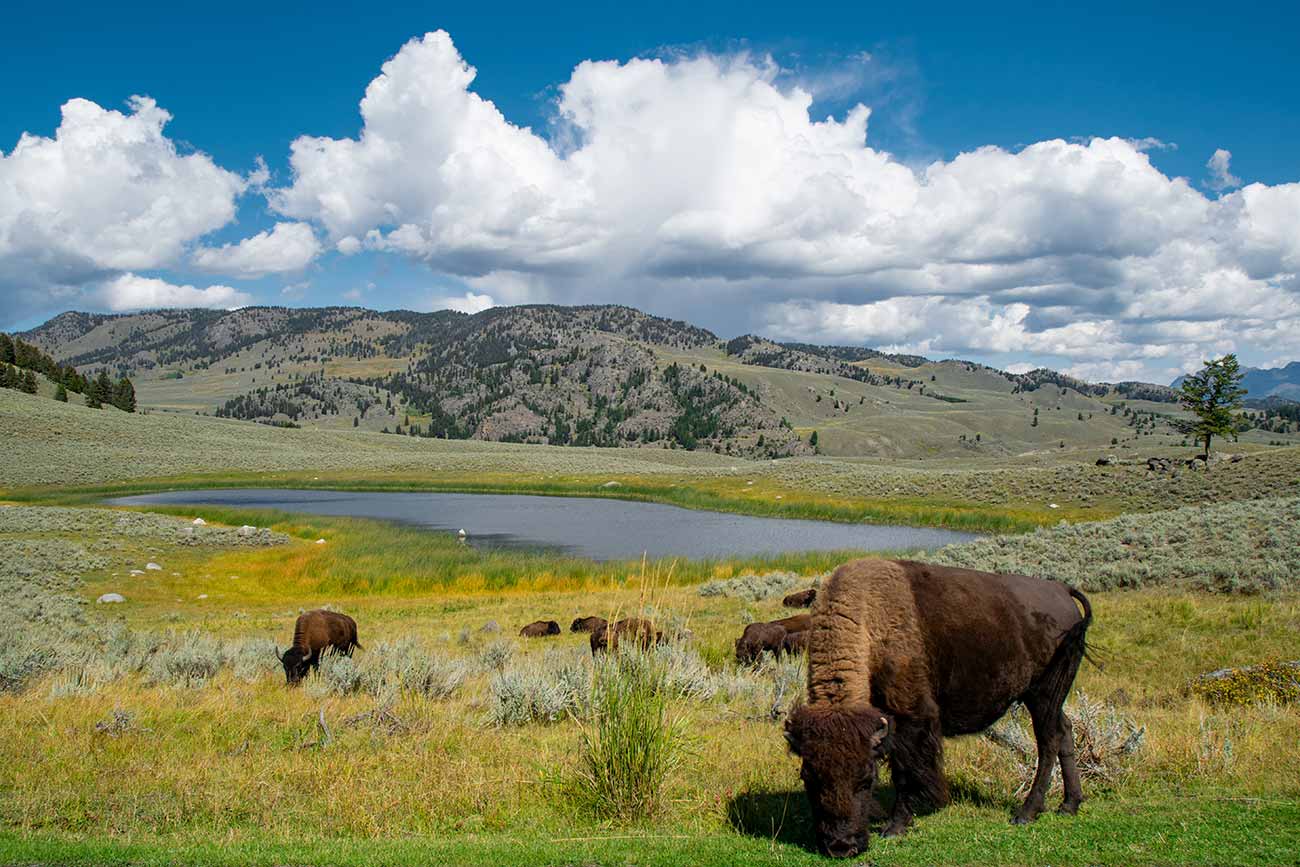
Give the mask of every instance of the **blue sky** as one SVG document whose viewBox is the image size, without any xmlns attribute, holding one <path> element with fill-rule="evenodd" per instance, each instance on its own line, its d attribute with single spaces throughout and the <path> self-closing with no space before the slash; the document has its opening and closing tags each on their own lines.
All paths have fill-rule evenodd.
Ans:
<svg viewBox="0 0 1300 867">
<path fill-rule="evenodd" d="M 546 301 L 615 301 L 693 320 L 726 336 L 750 330 L 803 339 L 886 345 L 1010 364 L 1046 363 L 1090 376 L 1162 378 L 1205 354 L 1232 348 L 1259 365 L 1300 354 L 1279 329 L 1295 317 L 1300 250 L 1299 62 L 1292 42 L 1300 14 L 1292 4 L 1198 5 L 959 4 L 715 5 L 696 3 L 455 6 L 389 3 L 323 8 L 318 4 L 56 4 L 11 3 L 0 45 L 5 107 L 0 133 L 0 328 L 27 327 L 66 307 L 120 309 L 147 302 L 357 304 L 382 308 Z M 358 103 L 385 63 L 409 42 L 442 29 L 450 47 L 421 42 L 392 84 L 407 100 L 366 127 L 404 155 L 377 168 L 375 153 L 348 145 L 363 129 Z M 69 100 L 93 102 L 78 128 L 121 159 L 69 156 L 73 134 L 55 134 Z M 697 162 L 734 178 L 705 196 L 672 187 Z M 302 136 L 324 137 L 312 171 L 290 166 L 291 145 Z M 179 172 L 180 192 L 141 181 L 196 153 L 207 162 Z M 461 58 L 477 75 L 453 97 L 424 90 L 454 74 Z M 104 177 L 43 179 L 53 156 L 63 166 L 93 165 Z M 220 250 L 280 225 L 295 227 L 253 248 Z M 483 127 L 465 93 L 500 111 L 500 124 Z M 170 114 L 165 124 L 126 104 L 136 94 Z M 51 141 L 49 150 L 15 154 L 24 132 Z M 630 154 L 660 134 L 671 139 L 661 151 Z M 853 108 L 871 109 L 859 142 Z M 658 78 L 633 60 L 659 60 Z M 614 182 L 645 171 L 645 185 Z M 126 130 L 107 111 L 142 124 Z M 1093 138 L 1129 142 L 1103 149 Z M 107 204 L 94 191 L 119 190 Z"/>
</svg>

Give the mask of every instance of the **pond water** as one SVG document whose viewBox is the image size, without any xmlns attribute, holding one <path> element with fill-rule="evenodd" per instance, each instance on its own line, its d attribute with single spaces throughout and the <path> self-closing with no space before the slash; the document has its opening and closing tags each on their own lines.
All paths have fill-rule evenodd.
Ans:
<svg viewBox="0 0 1300 867">
<path fill-rule="evenodd" d="M 114 505 L 200 505 L 267 508 L 291 512 L 380 519 L 452 533 L 465 528 L 469 544 L 479 548 L 542 549 L 599 560 L 675 557 L 706 559 L 752 557 L 813 550 L 846 550 L 869 551 L 936 548 L 977 538 L 976 534 L 940 529 L 759 517 L 688 509 L 667 505 L 610 499 L 483 494 L 363 492 L 271 489 L 218 489 L 159 493 L 110 499 Z"/>
</svg>

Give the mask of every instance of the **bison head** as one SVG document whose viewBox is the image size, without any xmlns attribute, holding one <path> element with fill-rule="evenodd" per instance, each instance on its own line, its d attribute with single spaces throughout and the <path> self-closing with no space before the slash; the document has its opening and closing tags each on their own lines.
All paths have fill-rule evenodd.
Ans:
<svg viewBox="0 0 1300 867">
<path fill-rule="evenodd" d="M 802 759 L 801 776 L 812 808 L 818 845 L 823 853 L 832 857 L 852 857 L 868 848 L 870 813 L 878 763 L 888 751 L 891 724 L 882 711 L 867 705 L 845 707 L 821 705 L 803 705 L 794 710 L 786 722 L 786 738 L 792 752 Z"/>
<path fill-rule="evenodd" d="M 561 629 L 558 622 L 552 620 L 547 622 L 546 633 L 548 635 L 557 635 L 561 634 Z"/>
<path fill-rule="evenodd" d="M 309 669 L 307 654 L 302 650 L 292 646 L 281 655 L 276 649 L 277 658 L 281 661 L 284 668 L 287 684 L 292 686 L 302 682 Z"/>
</svg>

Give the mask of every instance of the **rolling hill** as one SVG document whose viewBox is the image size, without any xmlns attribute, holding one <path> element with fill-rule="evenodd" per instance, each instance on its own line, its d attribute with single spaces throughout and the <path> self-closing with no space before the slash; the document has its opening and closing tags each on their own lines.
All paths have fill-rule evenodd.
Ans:
<svg viewBox="0 0 1300 867">
<path fill-rule="evenodd" d="M 700 449 L 746 457 L 777 458 L 818 452 L 840 456 L 967 459 L 1059 456 L 1137 448 L 1177 447 L 1183 439 L 1169 424 L 1179 413 L 1172 388 L 1146 383 L 1092 384 L 1046 369 L 1016 375 L 971 362 L 889 354 L 866 348 L 782 343 L 751 334 L 725 342 L 705 329 L 618 306 L 494 308 L 477 314 L 380 312 L 357 308 L 246 308 L 234 311 L 166 310 L 124 315 L 65 313 L 20 336 L 83 372 L 104 367 L 135 379 L 139 404 L 145 410 L 221 416 L 289 427 L 350 428 L 411 436 L 570 445 Z M 1297 439 L 1288 430 L 1246 433 L 1261 444 Z"/>
</svg>

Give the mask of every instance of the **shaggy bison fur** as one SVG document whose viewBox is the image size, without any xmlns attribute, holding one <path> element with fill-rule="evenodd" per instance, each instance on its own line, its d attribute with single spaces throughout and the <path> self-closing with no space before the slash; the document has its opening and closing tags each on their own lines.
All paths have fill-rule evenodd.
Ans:
<svg viewBox="0 0 1300 867">
<path fill-rule="evenodd" d="M 655 644 L 664 643 L 662 631 L 657 630 L 652 621 L 640 618 L 624 618 L 611 626 L 607 624 L 595 629 L 590 635 L 590 647 L 593 654 L 617 647 L 621 642 L 631 642 L 646 650 Z"/>
<path fill-rule="evenodd" d="M 544 637 L 561 634 L 561 629 L 557 621 L 548 621 L 538 620 L 521 628 L 519 633 L 521 637 L 530 638 Z"/>
<path fill-rule="evenodd" d="M 788 632 L 781 626 L 775 623 L 759 622 L 747 625 L 742 634 L 735 642 L 735 655 L 737 663 L 741 665 L 754 665 L 760 661 L 764 653 L 770 653 L 775 657 L 780 657 Z"/>
<path fill-rule="evenodd" d="M 299 684 L 310 670 L 318 670 L 320 657 L 324 653 L 342 654 L 350 657 L 354 649 L 362 648 L 357 639 L 357 627 L 355 621 L 347 615 L 324 610 L 313 610 L 301 614 L 296 621 L 292 645 L 282 654 L 276 649 L 276 654 L 282 663 L 288 685 Z"/>
<path fill-rule="evenodd" d="M 1016 823 L 1032 822 L 1041 812 L 1054 765 L 1059 762 L 1065 795 L 1059 812 L 1075 814 L 1083 798 L 1070 723 L 1062 708 L 1086 649 L 1085 636 L 1093 616 L 1086 596 L 1061 584 L 1023 576 L 988 573 L 905 561 L 863 560 L 843 565 L 822 586 L 812 610 L 812 626 L 808 633 L 808 700 L 786 720 L 786 737 L 792 751 L 802 759 L 802 776 L 812 806 L 818 845 L 827 856 L 850 857 L 866 849 L 877 762 L 887 756 L 897 798 L 883 833 L 888 837 L 905 832 L 915 812 L 945 805 L 949 795 L 942 768 L 943 738 L 980 732 L 998 720 L 1015 701 L 1023 703 L 1031 715 L 1037 743 L 1037 770 L 1026 799 L 1013 816 Z"/>
<path fill-rule="evenodd" d="M 570 631 L 575 633 L 580 632 L 584 632 L 591 633 L 607 625 L 606 619 L 596 616 L 590 616 L 577 618 L 571 624 Z"/>
<path fill-rule="evenodd" d="M 783 606 L 791 608 L 809 608 L 813 603 L 817 592 L 815 588 L 811 588 L 800 591 L 791 593 L 784 597 L 782 602 Z"/>
</svg>

